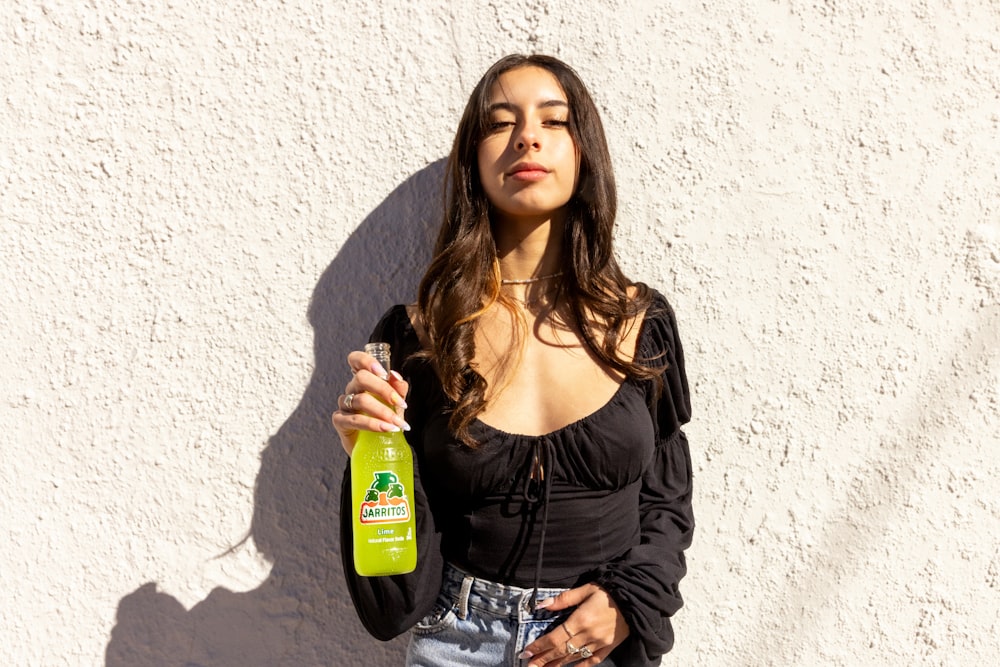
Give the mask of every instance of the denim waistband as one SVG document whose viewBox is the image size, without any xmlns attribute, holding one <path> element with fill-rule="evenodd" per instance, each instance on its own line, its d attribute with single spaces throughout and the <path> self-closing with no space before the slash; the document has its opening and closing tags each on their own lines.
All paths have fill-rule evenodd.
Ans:
<svg viewBox="0 0 1000 667">
<path fill-rule="evenodd" d="M 458 616 L 464 620 L 467 616 L 469 607 L 498 615 L 505 615 L 524 619 L 550 615 L 543 610 L 531 611 L 528 606 L 533 598 L 537 601 L 557 595 L 568 589 L 562 588 L 525 588 L 502 584 L 473 576 L 448 563 L 445 567 L 443 576 L 442 591 L 455 600 Z"/>
</svg>

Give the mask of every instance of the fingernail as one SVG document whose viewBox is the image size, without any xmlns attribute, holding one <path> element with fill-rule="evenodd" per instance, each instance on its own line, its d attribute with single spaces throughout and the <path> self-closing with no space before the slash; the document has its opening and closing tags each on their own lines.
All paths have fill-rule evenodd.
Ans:
<svg viewBox="0 0 1000 667">
<path fill-rule="evenodd" d="M 410 425 L 406 421 L 402 419 L 396 419 L 395 424 L 402 428 L 403 431 L 410 431 L 411 429 Z"/>
<path fill-rule="evenodd" d="M 388 380 L 388 374 L 384 368 L 380 363 L 376 361 L 371 365 L 371 371 L 382 380 Z"/>
<path fill-rule="evenodd" d="M 546 598 L 536 603 L 536 609 L 544 609 L 550 606 L 554 602 L 554 598 Z"/>
<path fill-rule="evenodd" d="M 401 396 L 393 392 L 392 399 L 393 404 L 403 408 L 407 408 L 408 406 L 405 401 Z"/>
<path fill-rule="evenodd" d="M 402 381 L 404 378 L 397 371 L 393 370 L 389 373 L 396 379 Z"/>
<path fill-rule="evenodd" d="M 394 424 L 385 424 L 384 427 L 384 431 L 387 432 L 398 432 L 401 430 L 399 426 L 397 426 Z"/>
<path fill-rule="evenodd" d="M 518 655 L 518 659 L 525 660 L 530 658 L 533 657 L 533 653 L 531 651 L 525 650 Z"/>
</svg>

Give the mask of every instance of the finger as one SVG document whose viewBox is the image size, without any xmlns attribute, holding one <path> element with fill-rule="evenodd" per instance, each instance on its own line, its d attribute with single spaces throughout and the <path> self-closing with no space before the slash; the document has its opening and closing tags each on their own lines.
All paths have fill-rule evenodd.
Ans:
<svg viewBox="0 0 1000 667">
<path fill-rule="evenodd" d="M 564 647 L 559 650 L 555 650 L 547 651 L 537 655 L 532 655 L 527 667 L 562 667 L 568 665 L 574 665 L 574 667 L 578 667 L 586 665 L 598 665 L 610 651 L 594 652 L 590 653 L 588 658 L 583 658 L 579 652 L 573 653 L 568 653 Z M 531 652 L 526 649 L 522 656 L 527 656 Z"/>
<path fill-rule="evenodd" d="M 337 412 L 348 417 L 341 422 L 351 428 L 381 432 L 396 430 L 410 431 L 409 425 L 397 411 L 371 394 L 364 391 L 364 393 L 355 393 L 339 396 L 337 402 L 339 408 Z M 364 425 L 371 422 L 349 418 L 353 416 L 364 418 L 370 418 L 396 428 L 386 428 L 382 426 L 378 428 L 369 428 Z"/>
<path fill-rule="evenodd" d="M 526 667 L 554 667 L 560 664 L 564 658 L 568 657 L 564 650 L 557 651 L 553 650 L 549 650 L 538 653 L 533 653 L 527 647 L 519 656 L 521 659 L 530 658 L 530 662 L 527 663 Z"/>
<path fill-rule="evenodd" d="M 546 667 L 553 667 L 567 665 L 574 665 L 574 667 L 588 667 L 600 664 L 611 652 L 611 648 L 604 648 L 600 650 L 594 650 L 592 646 L 585 645 L 574 645 L 577 650 L 576 652 L 567 654 L 547 664 Z"/>
<path fill-rule="evenodd" d="M 373 356 L 361 351 L 352 351 L 348 356 L 348 364 L 354 376 L 345 389 L 345 393 L 358 393 L 365 391 L 373 394 L 398 410 L 407 408 L 405 397 L 409 390 L 409 386 L 405 379 L 396 371 L 389 373 Z"/>
<path fill-rule="evenodd" d="M 577 664 L 577 667 L 593 667 L 602 663 L 612 651 L 609 650 L 601 650 L 603 651 L 594 652 L 591 658 Z"/>
<path fill-rule="evenodd" d="M 354 394 L 358 399 L 364 394 L 368 394 L 384 404 L 394 411 L 404 410 L 407 406 L 402 394 L 409 388 L 405 382 L 401 383 L 390 376 L 390 381 L 385 381 L 367 370 L 360 370 L 345 386 L 344 394 Z M 365 411 L 358 408 L 358 403 L 353 402 L 348 411 Z"/>
<path fill-rule="evenodd" d="M 567 590 L 554 597 L 544 599 L 538 602 L 537 608 L 553 611 L 563 610 L 572 607 L 577 606 L 594 593 L 597 587 L 592 584 L 585 584 L 585 585 Z"/>
<path fill-rule="evenodd" d="M 385 368 L 372 356 L 362 351 L 352 351 L 348 356 L 348 363 L 354 375 L 363 370 L 368 371 L 383 380 L 388 380 L 389 375 Z"/>
<path fill-rule="evenodd" d="M 341 439 L 349 441 L 352 449 L 357 436 L 357 432 L 362 430 L 380 433 L 398 432 L 408 427 L 391 420 L 386 420 L 363 413 L 351 412 L 345 412 L 338 410 L 332 414 L 333 425 Z M 391 419 L 403 420 L 395 416 Z M 345 444 L 345 450 L 349 448 Z"/>
<path fill-rule="evenodd" d="M 608 646 L 599 650 L 592 645 L 585 644 L 579 647 L 580 651 L 573 656 L 579 662 L 575 663 L 577 667 L 586 667 L 592 665 L 596 665 L 600 663 L 610 654 L 611 650 Z"/>
<path fill-rule="evenodd" d="M 388 382 L 403 399 L 401 407 L 406 408 L 405 398 L 408 396 L 409 390 L 409 383 L 396 371 L 394 370 L 390 372 L 390 378 Z"/>
<path fill-rule="evenodd" d="M 357 394 L 353 392 L 346 392 L 348 393 L 339 395 L 337 399 L 337 407 L 339 411 L 346 413 L 354 412 L 356 410 L 353 404 L 353 401 Z"/>
<path fill-rule="evenodd" d="M 532 659 L 528 667 L 555 667 L 555 665 L 568 664 L 580 658 L 571 650 L 582 646 L 582 639 L 573 639 L 570 632 L 563 625 L 559 625 L 526 646 L 521 655 Z"/>
<path fill-rule="evenodd" d="M 566 642 L 572 639 L 571 634 L 561 624 L 542 635 L 526 646 L 522 654 L 534 658 L 531 664 L 532 667 L 536 664 L 541 665 L 546 664 L 546 660 L 552 660 L 567 655 Z"/>
</svg>

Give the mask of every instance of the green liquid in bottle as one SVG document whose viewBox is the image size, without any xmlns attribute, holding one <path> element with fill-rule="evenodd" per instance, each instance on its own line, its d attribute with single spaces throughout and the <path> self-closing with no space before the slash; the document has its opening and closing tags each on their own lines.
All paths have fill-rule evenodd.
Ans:
<svg viewBox="0 0 1000 667">
<path fill-rule="evenodd" d="M 411 449 L 401 432 L 383 433 L 361 431 L 351 457 L 351 469 L 355 570 L 361 576 L 384 576 L 414 572 L 417 556 L 413 485 L 413 465 Z M 377 358 L 388 371 L 388 344 L 373 344 L 381 347 L 376 349 L 366 344 L 366 352 Z"/>
</svg>

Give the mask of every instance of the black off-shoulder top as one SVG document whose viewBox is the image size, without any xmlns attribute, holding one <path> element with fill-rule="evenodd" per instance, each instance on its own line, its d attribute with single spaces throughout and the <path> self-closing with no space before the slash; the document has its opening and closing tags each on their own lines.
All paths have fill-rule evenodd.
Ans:
<svg viewBox="0 0 1000 667">
<path fill-rule="evenodd" d="M 694 525 L 691 503 L 691 462 L 688 443 L 680 427 L 690 419 L 690 398 L 674 313 L 664 297 L 653 290 L 653 302 L 643 318 L 635 358 L 658 367 L 666 366 L 660 382 L 626 379 L 606 404 L 574 423 L 540 437 L 508 433 L 476 420 L 470 431 L 479 444 L 474 450 L 460 443 L 447 427 L 451 406 L 431 365 L 412 356 L 421 347 L 404 305 L 391 308 L 378 324 L 370 340 L 391 343 L 393 366 L 411 382 L 406 417 L 412 428 L 407 435 L 416 459 L 419 564 L 416 574 L 368 579 L 355 575 L 348 541 L 342 542 L 346 576 L 360 616 L 374 636 L 387 639 L 406 630 L 430 610 L 421 607 L 433 603 L 445 559 L 477 577 L 519 586 L 572 587 L 591 581 L 605 588 L 619 606 L 630 627 L 630 636 L 611 656 L 619 665 L 655 665 L 674 643 L 669 618 L 683 604 L 677 585 L 686 570 L 683 552 L 690 544 Z M 342 537 L 350 540 L 350 521 L 342 521 Z M 396 605 L 401 611 L 393 613 L 386 605 Z M 349 506 L 349 492 L 341 500 Z"/>
</svg>

